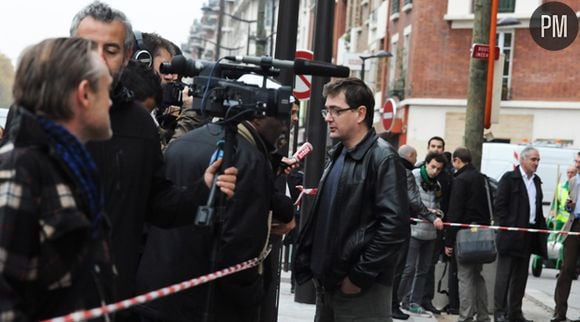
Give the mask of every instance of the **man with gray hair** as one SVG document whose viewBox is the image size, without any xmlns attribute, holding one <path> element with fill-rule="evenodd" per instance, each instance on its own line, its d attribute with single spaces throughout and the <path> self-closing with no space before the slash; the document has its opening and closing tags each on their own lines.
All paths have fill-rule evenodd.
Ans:
<svg viewBox="0 0 580 322">
<path fill-rule="evenodd" d="M 109 139 L 112 135 L 108 113 L 111 103 L 108 93 L 112 80 L 105 64 L 99 57 L 95 43 L 81 38 L 58 38 L 45 40 L 27 49 L 20 59 L 13 88 L 14 104 L 14 115 L 10 138 L 0 149 L 0 290 L 0 321 L 39 321 L 79 310 L 94 308 L 111 299 L 113 268 L 107 241 L 107 228 L 99 179 L 94 162 L 84 145 L 88 141 Z"/>
<path fill-rule="evenodd" d="M 500 230 L 497 234 L 497 245 L 498 255 L 494 297 L 495 307 L 494 317 L 496 322 L 525 322 L 529 321 L 523 316 L 522 303 L 528 276 L 527 272 L 530 256 L 533 253 L 547 258 L 546 235 L 533 233 L 508 231 Z M 501 226 L 546 229 L 546 224 L 542 208 L 542 191 L 540 178 L 535 174 L 539 165 L 540 157 L 539 151 L 529 145 L 520 152 L 520 165 L 513 170 L 505 173 L 499 181 L 495 203 L 495 223 Z"/>
</svg>

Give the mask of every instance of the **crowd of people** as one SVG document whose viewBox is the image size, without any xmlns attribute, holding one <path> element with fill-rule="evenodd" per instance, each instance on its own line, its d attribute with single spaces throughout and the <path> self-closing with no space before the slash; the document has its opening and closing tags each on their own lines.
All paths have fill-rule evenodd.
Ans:
<svg viewBox="0 0 580 322">
<path fill-rule="evenodd" d="M 19 60 L 13 91 L 14 96 L 0 157 L 0 321 L 42 320 L 115 302 L 247 260 L 263 253 L 272 235 L 284 235 L 296 227 L 295 208 L 290 198 L 274 184 L 280 175 L 289 175 L 299 163 L 277 153 L 286 140 L 280 138 L 296 120 L 296 106 L 284 116 L 256 115 L 232 123 L 212 123 L 194 110 L 187 88 L 181 86 L 180 75 L 162 73 L 159 66 L 180 54 L 180 48 L 157 34 L 134 31 L 125 14 L 97 1 L 80 10 L 73 19 L 69 38 L 50 38 L 28 48 Z M 299 285 L 312 281 L 316 289 L 316 321 L 389 321 L 409 318 L 409 314 L 441 313 L 433 304 L 436 262 L 445 257 L 449 264 L 449 313 L 458 315 L 458 321 L 494 321 L 526 322 L 522 309 L 530 254 L 547 256 L 545 235 L 500 230 L 497 235 L 497 266 L 493 312 L 488 311 L 487 290 L 480 263 L 464 263 L 455 259 L 457 228 L 444 228 L 444 222 L 487 224 L 529 228 L 547 228 L 542 208 L 541 179 L 535 174 L 540 160 L 539 150 L 528 146 L 520 153 L 520 165 L 501 178 L 492 204 L 487 179 L 473 166 L 471 152 L 463 146 L 446 155 L 444 138 L 431 137 L 426 158 L 418 163 L 416 149 L 406 144 L 397 149 L 378 136 L 373 127 L 374 94 L 364 82 L 354 77 L 330 81 L 324 88 L 325 106 L 320 110 L 334 141 L 310 214 L 302 214 L 300 231 L 294 232 L 293 277 Z M 268 266 L 262 265 L 208 284 L 120 312 L 113 318 L 118 321 L 260 321 L 260 307 L 264 300 Z M 554 322 L 566 321 L 567 303 L 578 257 L 579 237 L 572 236 L 564 239 L 564 259 L 556 288 Z M 566 231 L 580 232 L 579 175 L 574 172 L 560 189 L 567 194 L 554 209 L 554 215 Z M 195 210 L 212 196 L 215 187 L 222 192 L 209 223 L 199 224 Z M 223 164 L 224 140 L 233 131 L 235 166 Z M 575 170 L 580 170 L 580 152 L 576 157 Z"/>
</svg>

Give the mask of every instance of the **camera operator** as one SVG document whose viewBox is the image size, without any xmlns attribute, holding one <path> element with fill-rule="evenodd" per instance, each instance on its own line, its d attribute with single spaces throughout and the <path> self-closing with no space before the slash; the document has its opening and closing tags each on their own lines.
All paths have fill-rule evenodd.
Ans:
<svg viewBox="0 0 580 322">
<path fill-rule="evenodd" d="M 234 158 L 236 166 L 239 170 L 235 196 L 228 203 L 222 218 L 217 220 L 221 229 L 215 236 L 212 230 L 203 230 L 190 227 L 170 230 L 151 229 L 138 274 L 138 291 L 143 292 L 199 275 L 207 274 L 211 270 L 210 257 L 213 241 L 218 243 L 218 251 L 215 270 L 230 266 L 258 256 L 268 241 L 269 213 L 272 208 L 275 217 L 292 220 L 293 212 L 291 201 L 274 195 L 274 173 L 269 159 L 275 142 L 287 128 L 287 122 L 273 117 L 256 117 L 238 124 L 237 143 Z M 258 267 L 215 281 L 214 304 L 215 312 L 211 312 L 217 321 L 256 321 L 260 304 L 264 293 L 263 278 Z M 191 131 L 169 145 L 166 151 L 167 175 L 178 182 L 199 176 L 201 167 L 207 164 L 216 148 L 216 143 L 224 137 L 224 126 L 211 123 Z M 207 294 L 207 284 L 143 305 L 138 309 L 146 321 L 201 321 Z"/>
<path fill-rule="evenodd" d="M 109 141 L 87 144 L 88 149 L 95 161 L 103 186 L 103 194 L 105 201 L 105 210 L 111 222 L 111 239 L 113 260 L 118 273 L 116 281 L 117 299 L 125 299 L 135 294 L 135 282 L 141 238 L 145 221 L 158 225 L 171 226 L 192 220 L 191 210 L 196 208 L 199 200 L 205 200 L 209 186 L 219 166 L 219 162 L 207 168 L 207 162 L 198 170 L 207 169 L 198 181 L 190 180 L 182 181 L 179 188 L 165 178 L 164 162 L 155 125 L 144 108 L 134 100 L 132 95 L 119 80 L 131 56 L 134 39 L 131 24 L 123 13 L 97 1 L 84 8 L 74 17 L 70 31 L 71 35 L 89 39 L 97 43 L 99 53 L 104 60 L 113 78 L 112 90 L 110 94 L 113 104 L 109 112 L 113 137 Z M 225 170 L 225 175 L 218 176 L 218 186 L 228 195 L 233 195 L 236 170 L 231 168 Z M 131 318 L 127 312 L 122 312 L 117 317 L 117 321 L 129 321 Z"/>
</svg>

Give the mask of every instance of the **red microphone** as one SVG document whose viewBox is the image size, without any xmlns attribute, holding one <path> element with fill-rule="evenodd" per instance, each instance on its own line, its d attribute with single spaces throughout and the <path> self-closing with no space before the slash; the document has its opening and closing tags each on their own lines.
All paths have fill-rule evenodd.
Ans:
<svg viewBox="0 0 580 322">
<path fill-rule="evenodd" d="M 298 162 L 305 158 L 307 154 L 308 154 L 313 151 L 313 147 L 309 142 L 305 142 L 294 154 L 291 158 L 292 159 L 296 161 L 294 162 Z"/>
</svg>

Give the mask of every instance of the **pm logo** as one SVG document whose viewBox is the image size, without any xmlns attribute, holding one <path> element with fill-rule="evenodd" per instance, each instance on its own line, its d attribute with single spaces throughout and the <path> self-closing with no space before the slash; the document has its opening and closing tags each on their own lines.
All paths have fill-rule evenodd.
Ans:
<svg viewBox="0 0 580 322">
<path fill-rule="evenodd" d="M 540 46 L 545 49 L 553 51 L 561 50 L 569 46 L 575 39 L 578 33 L 579 25 L 579 21 L 574 11 L 568 6 L 560 2 L 547 2 L 536 9 L 533 14 L 530 23 L 530 32 L 535 42 Z"/>
</svg>

